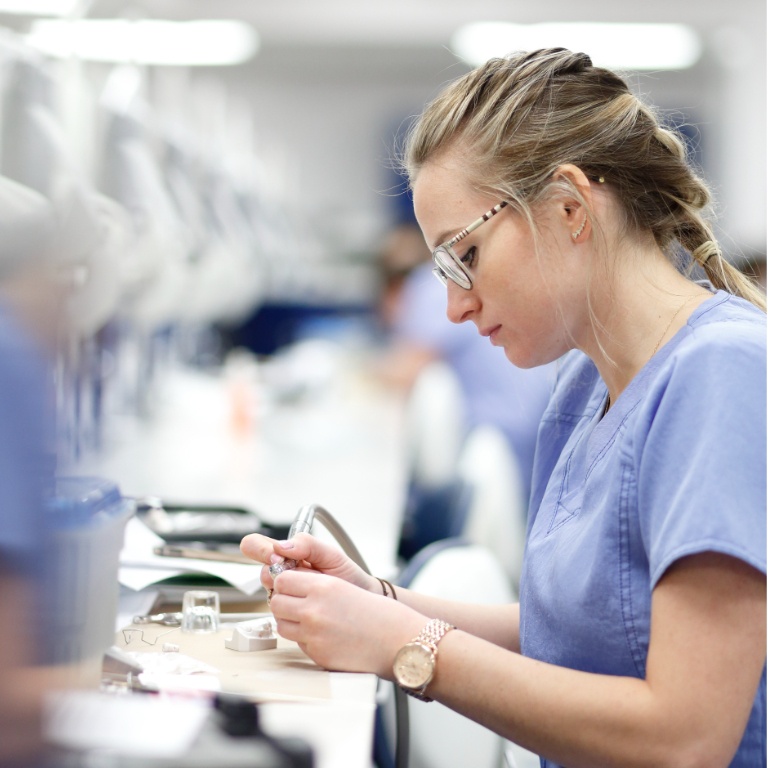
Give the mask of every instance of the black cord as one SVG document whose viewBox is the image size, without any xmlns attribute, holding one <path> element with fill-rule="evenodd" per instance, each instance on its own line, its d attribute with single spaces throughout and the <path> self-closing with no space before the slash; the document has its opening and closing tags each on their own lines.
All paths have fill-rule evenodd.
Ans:
<svg viewBox="0 0 768 768">
<path fill-rule="evenodd" d="M 396 741 L 395 768 L 408 768 L 409 760 L 409 727 L 408 696 L 399 686 L 395 685 L 394 690 L 395 719 L 396 723 Z"/>
</svg>

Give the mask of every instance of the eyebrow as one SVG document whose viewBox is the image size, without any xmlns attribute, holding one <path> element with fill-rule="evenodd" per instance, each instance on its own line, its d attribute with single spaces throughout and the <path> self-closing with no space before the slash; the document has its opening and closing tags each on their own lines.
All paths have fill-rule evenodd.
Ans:
<svg viewBox="0 0 768 768">
<path fill-rule="evenodd" d="M 458 232 L 462 231 L 461 226 L 456 228 L 445 231 L 439 236 L 432 249 L 433 250 L 439 246 L 453 238 Z"/>
</svg>

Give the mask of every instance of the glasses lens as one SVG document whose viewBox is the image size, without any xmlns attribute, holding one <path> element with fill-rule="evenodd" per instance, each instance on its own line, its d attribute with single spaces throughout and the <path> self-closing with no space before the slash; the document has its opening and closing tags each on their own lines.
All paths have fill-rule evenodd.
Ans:
<svg viewBox="0 0 768 768">
<path fill-rule="evenodd" d="M 435 267 L 432 271 L 438 280 L 445 286 L 447 287 L 448 279 L 445 273 L 439 267 Z"/>
<path fill-rule="evenodd" d="M 472 286 L 471 279 L 463 266 L 455 255 L 444 246 L 439 246 L 433 253 L 433 260 L 436 266 L 435 270 L 442 282 L 446 283 L 446 279 L 449 279 L 464 289 L 469 290 Z"/>
</svg>

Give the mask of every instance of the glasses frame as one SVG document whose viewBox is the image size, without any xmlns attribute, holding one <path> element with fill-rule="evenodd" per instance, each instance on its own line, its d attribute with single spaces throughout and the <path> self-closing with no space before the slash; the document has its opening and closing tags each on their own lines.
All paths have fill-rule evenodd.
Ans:
<svg viewBox="0 0 768 768">
<path fill-rule="evenodd" d="M 446 242 L 437 246 L 432 253 L 432 259 L 435 266 L 432 271 L 441 283 L 447 287 L 449 279 L 465 290 L 470 290 L 473 285 L 473 278 L 468 269 L 453 249 L 454 246 L 508 205 L 508 201 L 502 201 L 485 213 L 478 219 Z"/>
</svg>

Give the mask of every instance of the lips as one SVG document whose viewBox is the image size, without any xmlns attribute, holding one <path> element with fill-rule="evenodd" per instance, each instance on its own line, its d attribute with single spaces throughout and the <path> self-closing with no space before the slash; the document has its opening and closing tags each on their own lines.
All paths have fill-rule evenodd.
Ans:
<svg viewBox="0 0 768 768">
<path fill-rule="evenodd" d="M 489 337 L 491 342 L 495 344 L 495 339 L 497 332 L 501 329 L 501 325 L 497 325 L 495 326 L 490 326 L 484 329 L 480 330 L 480 334 L 485 337 Z"/>
</svg>

